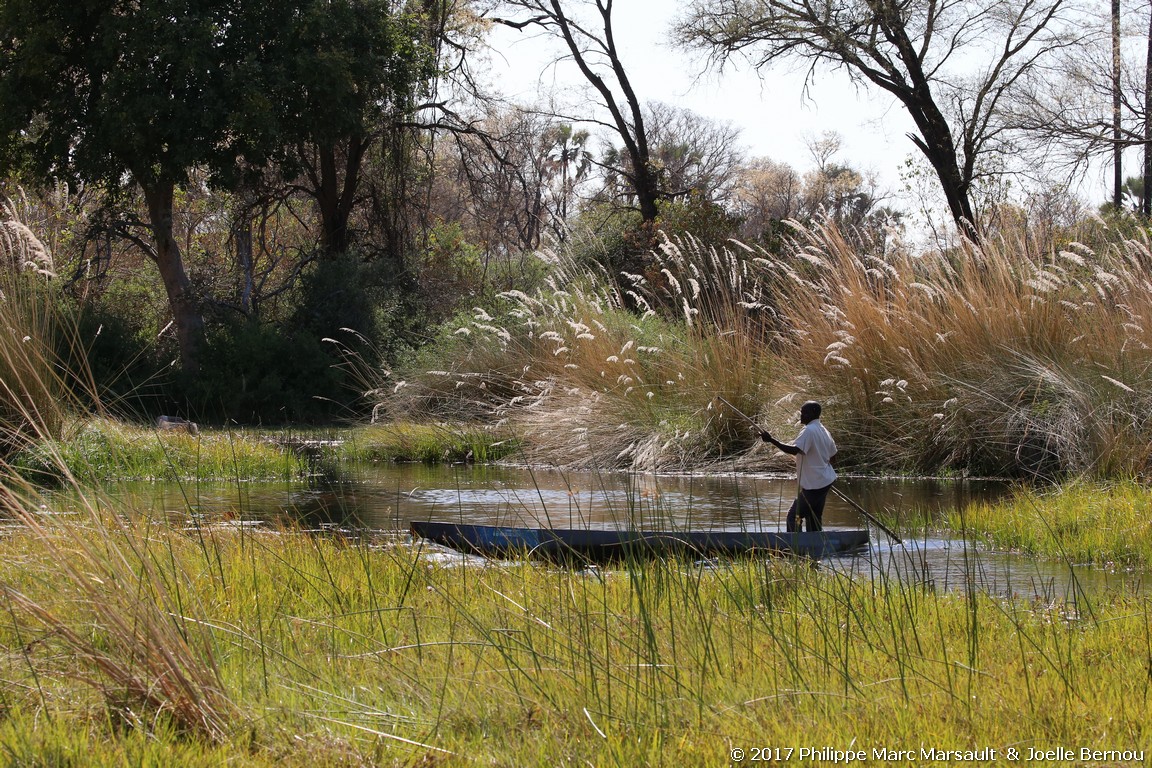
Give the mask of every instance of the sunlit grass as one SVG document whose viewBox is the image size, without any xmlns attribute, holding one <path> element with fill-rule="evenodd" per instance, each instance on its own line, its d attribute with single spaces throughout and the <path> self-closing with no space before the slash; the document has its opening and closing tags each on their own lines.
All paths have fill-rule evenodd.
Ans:
<svg viewBox="0 0 1152 768">
<path fill-rule="evenodd" d="M 331 455 L 345 460 L 366 461 L 442 463 L 498 461 L 515 455 L 520 443 L 508 430 L 488 429 L 476 424 L 422 423 L 400 421 L 392 423 L 380 423 L 339 432 L 338 445 L 333 447 Z"/>
<path fill-rule="evenodd" d="M 76 601 L 47 542 L 62 542 L 95 558 L 83 567 L 107 583 L 111 566 L 147 576 L 132 581 L 133 591 L 179 593 L 181 606 L 171 620 L 207 641 L 232 721 L 219 741 L 199 740 L 206 756 L 301 765 L 304 753 L 315 762 L 492 762 L 510 765 L 552 765 L 571 759 L 593 764 L 726 763 L 732 746 L 783 745 L 929 746 L 944 749 L 1068 744 L 1131 749 L 1152 747 L 1145 724 L 1152 642 L 1147 598 L 1105 593 L 1063 602 L 1004 601 L 973 593 L 937 593 L 895 581 L 856 580 L 790 561 L 740 560 L 718 568 L 659 560 L 603 572 L 575 572 L 525 564 L 490 567 L 429 561 L 410 548 L 209 527 L 181 532 L 142 520 L 108 529 L 95 518 L 48 520 L 42 533 L 15 530 L 0 541 L 0 582 L 53 617 L 54 626 L 88 627 L 99 636 L 109 615 L 137 610 L 85 576 L 90 601 Z M 100 713 L 119 702 L 107 682 L 93 689 L 82 658 L 68 651 L 69 638 L 29 618 L 18 601 L 5 610 L 0 637 L 12 649 L 0 669 L 13 722 L 31 724 L 27 712 L 75 726 L 33 738 L 53 749 L 79 741 L 98 754 L 118 754 L 141 743 L 114 730 Z M 188 743 L 163 712 L 131 721 L 128 733 L 151 732 L 157 749 L 186 750 Z M 33 739 L 10 722 L 0 733 L 4 744 Z"/>
<path fill-rule="evenodd" d="M 308 471 L 307 458 L 283 446 L 271 433 L 236 430 L 202 430 L 196 435 L 137 426 L 106 418 L 70 419 L 61 430 L 58 439 L 44 440 L 31 444 L 11 458 L 12 465 L 26 477 L 39 483 L 59 483 L 67 475 L 83 486 L 121 480 L 228 480 L 232 479 L 263 480 L 302 478 Z"/>
<path fill-rule="evenodd" d="M 779 309 L 792 333 L 789 356 L 814 395 L 829 402 L 846 454 L 865 465 L 911 471 L 963 470 L 978 474 L 1037 474 L 1088 473 L 1100 476 L 1136 475 L 1147 471 L 1152 443 L 1148 438 L 1150 347 L 1147 324 L 1152 302 L 1148 276 L 1152 259 L 1146 234 L 1131 240 L 1117 234 L 1092 248 L 1073 243 L 1056 252 L 1030 250 L 1027 238 L 1011 232 L 980 247 L 965 244 L 950 251 L 915 254 L 897 248 L 882 256 L 856 251 L 830 226 L 801 230 L 794 255 L 765 259 L 765 266 L 778 282 Z"/>
<path fill-rule="evenodd" d="M 949 516 L 949 524 L 953 529 L 977 536 L 996 548 L 1017 550 L 1076 563 L 1146 567 L 1152 564 L 1152 495 L 1146 487 L 1129 482 L 1111 484 L 1082 482 L 1051 489 L 1023 489 L 1002 502 L 977 504 Z"/>
<path fill-rule="evenodd" d="M 764 354 L 767 314 L 750 261 L 728 253 L 704 253 L 691 241 L 682 247 L 668 242 L 652 275 L 630 275 L 619 281 L 604 275 L 582 271 L 556 254 L 542 254 L 554 271 L 545 288 L 531 295 L 517 291 L 501 293 L 499 306 L 478 309 L 421 359 L 404 380 L 380 390 L 383 411 L 418 416 L 465 416 L 508 428 L 521 437 L 527 460 L 572 467 L 680 469 L 743 453 L 756 437 L 748 427 L 713 407 L 717 395 L 760 403 L 772 397 L 775 357 Z M 708 260 L 703 269 L 691 260 L 695 255 Z"/>
</svg>

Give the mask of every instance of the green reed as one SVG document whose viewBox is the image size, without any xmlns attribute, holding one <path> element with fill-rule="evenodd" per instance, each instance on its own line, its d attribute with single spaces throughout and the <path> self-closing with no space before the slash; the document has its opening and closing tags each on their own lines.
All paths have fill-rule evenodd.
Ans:
<svg viewBox="0 0 1152 768">
<path fill-rule="evenodd" d="M 1012 497 L 1001 502 L 975 505 L 951 516 L 948 524 L 955 529 L 963 528 L 996 548 L 1022 551 L 1076 563 L 1089 563 L 1097 565 L 1146 567 L 1152 563 L 1152 494 L 1142 485 L 1131 482 L 1102 483 L 1074 482 L 1060 487 L 1020 489 Z"/>
<path fill-rule="evenodd" d="M 136 574 L 141 597 L 153 598 L 160 585 L 181 603 L 170 619 L 210 654 L 227 715 L 223 736 L 203 740 L 205 754 L 243 755 L 252 762 L 491 762 L 504 765 L 548 765 L 570 759 L 594 764 L 660 762 L 723 763 L 734 746 L 928 745 L 943 748 L 1074 745 L 1148 749 L 1152 744 L 1145 723 L 1152 644 L 1147 597 L 1110 592 L 1056 602 L 996 599 L 978 592 L 937 592 L 892 578 L 858 579 L 793 560 L 739 559 L 717 565 L 679 561 L 627 562 L 617 569 L 567 570 L 526 563 L 488 565 L 425 553 L 411 546 L 212 527 L 181 531 L 140 520 L 108 530 L 98 520 L 52 519 L 40 530 L 14 531 L 4 538 L 0 579 L 10 596 L 0 636 L 12 650 L 1 669 L 10 721 L 0 738 L 18 739 L 11 717 L 31 728 L 33 711 L 77 725 L 98 753 L 123 751 L 126 741 L 97 714 L 120 705 L 121 697 L 84 695 L 96 673 L 69 647 L 76 639 L 53 628 L 74 627 L 112 638 L 108 617 L 139 610 L 102 589 L 88 587 L 85 601 L 72 600 L 68 579 L 43 538 L 68 541 L 94 559 L 74 576 L 82 584 L 90 571 L 107 583 L 110 564 Z M 175 753 L 185 742 L 162 700 L 131 722 L 129 732 L 144 729 Z M 149 653 L 162 654 L 175 639 L 150 639 Z M 40 612 L 33 615 L 11 597 L 15 589 Z"/>
</svg>

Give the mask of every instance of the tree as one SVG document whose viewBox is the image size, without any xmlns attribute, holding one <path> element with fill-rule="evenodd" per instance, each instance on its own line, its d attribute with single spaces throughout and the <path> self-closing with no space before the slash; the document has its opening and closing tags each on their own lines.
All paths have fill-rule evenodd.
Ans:
<svg viewBox="0 0 1152 768">
<path fill-rule="evenodd" d="M 1122 76 L 1121 0 L 1111 0 L 1112 77 L 1111 82 L 1112 93 L 1113 183 L 1113 207 L 1119 209 L 1122 204 L 1123 182 L 1123 172 L 1122 157 L 1123 153 L 1122 134 L 1122 94 L 1121 90 Z"/>
<path fill-rule="evenodd" d="M 1121 15 L 1119 3 L 1113 2 L 1107 21 L 1102 13 L 1083 16 L 1083 26 L 1088 33 L 1082 46 L 1067 49 L 1049 70 L 1029 77 L 1014 98 L 1012 123 L 1037 139 L 1032 144 L 1046 147 L 1068 170 L 1072 177 L 1098 158 L 1111 157 L 1111 201 L 1114 208 L 1122 206 L 1124 193 L 1132 191 L 1131 179 L 1125 180 L 1121 160 L 1125 150 L 1138 147 L 1144 150 L 1141 183 L 1149 187 L 1136 195 L 1146 216 L 1152 211 L 1152 171 L 1152 12 L 1145 9 Z"/>
<path fill-rule="evenodd" d="M 739 236 L 750 241 L 772 242 L 781 232 L 781 223 L 787 220 L 805 222 L 828 220 L 837 225 L 847 240 L 858 242 L 874 240 L 889 223 L 900 220 L 899 214 L 881 205 L 872 181 L 847 164 L 834 160 L 842 145 L 840 136 L 832 132 L 807 142 L 815 168 L 801 175 L 788 165 L 765 158 L 754 158 L 742 166 L 736 176 L 732 198 L 733 213 L 741 220 Z"/>
<path fill-rule="evenodd" d="M 1004 103 L 1023 76 L 1039 67 L 1048 55 L 1077 41 L 1070 32 L 1071 0 L 947 0 L 926 3 L 910 0 L 695 0 L 686 16 L 678 23 L 678 37 L 684 43 L 705 48 L 721 62 L 740 52 L 749 54 L 758 68 L 790 60 L 807 64 L 810 77 L 818 66 L 846 69 L 849 75 L 893 95 L 913 119 L 917 132 L 909 136 L 934 169 L 954 221 L 973 239 L 979 236 L 979 226 L 972 196 L 974 184 L 990 172 L 982 161 L 990 155 L 1008 150 L 1009 127 L 1001 119 Z"/>
<path fill-rule="evenodd" d="M 443 220 L 457 222 L 464 226 L 476 243 L 481 244 L 487 257 L 537 250 L 546 236 L 561 242 L 565 237 L 569 212 L 577 185 L 585 179 L 590 169 L 589 134 L 555 118 L 532 110 L 496 109 L 475 124 L 473 131 L 453 134 L 455 152 L 445 153 L 436 168 L 433 183 L 436 212 Z"/>
<path fill-rule="evenodd" d="M 644 104 L 641 110 L 648 135 L 649 163 L 659 198 L 664 200 L 693 199 L 713 204 L 728 202 L 735 174 L 740 164 L 738 143 L 739 130 L 726 123 L 721 123 L 686 109 L 658 102 Z M 632 185 L 633 177 L 631 155 L 617 147 L 611 147 L 604 155 L 600 164 L 605 172 L 605 186 L 599 195 L 612 199 L 635 200 L 640 196 Z"/>
<path fill-rule="evenodd" d="M 135 187 L 145 200 L 145 222 L 123 221 L 119 229 L 157 265 L 171 308 L 184 371 L 198 372 L 204 325 L 199 296 L 195 296 L 173 228 L 173 199 L 194 168 L 210 168 L 214 185 L 235 186 L 273 162 L 318 201 L 325 248 L 337 252 L 347 247 L 347 228 L 366 154 L 378 138 L 383 116 L 410 107 L 415 85 L 431 77 L 435 64 L 425 29 L 440 0 L 421 0 L 412 11 L 387 0 L 153 0 L 141 4 L 110 0 L 2 0 L 0 10 L 0 118 L 7 168 L 20 168 L 38 178 L 104 186 L 115 200 Z"/>
<path fill-rule="evenodd" d="M 539 28 L 560 39 L 582 75 L 593 88 L 610 117 L 610 122 L 600 122 L 620 137 L 627 162 L 614 169 L 624 176 L 635 195 L 635 202 L 644 223 L 654 222 L 659 215 L 658 202 L 661 196 L 657 171 L 653 166 L 648 132 L 641 101 L 634 89 L 617 47 L 612 15 L 614 0 L 594 0 L 590 3 L 556 0 L 504 0 L 497 5 L 511 13 L 524 12 L 525 16 L 517 18 L 494 17 L 493 21 L 518 29 Z M 594 9 L 593 19 L 587 22 L 572 16 L 573 7 Z"/>
<path fill-rule="evenodd" d="M 135 184 L 146 202 L 148 231 L 134 240 L 158 267 L 173 315 L 183 369 L 197 373 L 204 321 L 187 275 L 172 223 L 175 191 L 195 165 L 218 159 L 236 94 L 227 68 L 220 65 L 219 50 L 234 9 L 228 0 L 172 0 L 132 5 L 108 1 L 77 3 L 70 0 L 5 0 L 0 7 L 0 127 L 7 138 L 5 157 L 9 168 L 20 165 L 40 178 L 95 182 L 115 191 Z"/>
<path fill-rule="evenodd" d="M 445 18 L 441 0 L 277 0 L 261 11 L 244 14 L 229 33 L 235 47 L 241 77 L 262 87 L 238 116 L 239 153 L 260 167 L 270 160 L 277 164 L 288 183 L 315 201 L 320 219 L 322 252 L 331 255 L 345 253 L 351 244 L 349 224 L 354 208 L 361 202 L 360 187 L 369 154 L 384 143 L 386 132 L 393 131 L 418 108 L 417 97 L 428 88 L 436 72 L 436 42 Z"/>
</svg>

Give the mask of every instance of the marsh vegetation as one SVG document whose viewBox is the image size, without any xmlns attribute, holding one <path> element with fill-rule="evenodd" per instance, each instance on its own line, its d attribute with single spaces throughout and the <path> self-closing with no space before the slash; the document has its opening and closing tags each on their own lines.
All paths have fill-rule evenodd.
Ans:
<svg viewBox="0 0 1152 768">
<path fill-rule="evenodd" d="M 641 101 L 612 45 L 611 2 L 575 29 L 568 0 L 500 2 L 507 27 L 558 33 L 610 114 L 583 121 L 485 98 L 472 56 L 494 20 L 466 2 L 121 3 L 99 8 L 0 0 L 0 193 L 0 761 L 18 765 L 557 765 L 725 764 L 737 748 L 932 749 L 963 762 L 964 750 L 1091 748 L 1147 764 L 1152 660 L 1150 478 L 1152 471 L 1152 240 L 1146 215 L 1127 210 L 1118 179 L 1125 144 L 1145 146 L 1144 93 L 1121 100 L 1111 140 L 1043 120 L 1086 154 L 1114 150 L 1118 180 L 1112 202 L 1094 214 L 1055 186 L 1014 197 L 1002 182 L 1043 109 L 1049 76 L 1091 107 L 1076 54 L 1098 59 L 1087 21 L 1052 1 L 1042 13 L 1004 13 L 1012 3 L 856 4 L 863 43 L 882 61 L 886 34 L 928 32 L 887 61 L 902 67 L 913 49 L 937 63 L 901 103 L 926 119 L 914 140 L 947 200 L 952 224 L 918 232 L 840 152 L 835 135 L 812 141 L 813 171 L 742 154 L 731 129 L 677 107 Z M 1016 484 L 1012 494 L 936 516 L 876 514 L 926 540 L 955 542 L 960 567 L 946 583 L 877 546 L 857 565 L 749 557 L 707 562 L 656 558 L 585 569 L 459 558 L 387 529 L 246 516 L 243 489 L 260 481 L 313 491 L 353 462 L 510 462 L 591 476 L 788 472 L 788 459 L 764 446 L 741 414 L 785 436 L 806 399 L 821 400 L 847 476 L 995 477 Z M 773 48 L 791 27 L 722 25 L 726 4 L 698 0 L 679 31 L 719 55 L 760 46 L 764 66 L 783 55 L 826 57 L 817 34 Z M 992 548 L 1066 572 L 1068 588 L 984 589 L 977 554 Z M 1026 31 L 980 82 L 944 64 L 991 50 Z M 699 520 L 641 484 L 626 509 Z M 123 481 L 173 484 L 171 505 L 118 493 Z M 197 494 L 223 482 L 242 500 L 217 512 Z M 186 433 L 155 430 L 158 415 L 204 422 Z M 1138 80 L 1123 70 L 1118 31 L 1112 95 Z M 1124 577 L 1094 585 L 1080 580 L 1085 567 Z M 586 522 L 572 483 L 556 492 Z"/>
</svg>

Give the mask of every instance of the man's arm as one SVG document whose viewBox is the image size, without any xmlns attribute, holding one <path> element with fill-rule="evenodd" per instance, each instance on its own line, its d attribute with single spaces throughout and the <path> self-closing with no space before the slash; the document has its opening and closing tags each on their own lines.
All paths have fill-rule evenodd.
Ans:
<svg viewBox="0 0 1152 768">
<path fill-rule="evenodd" d="M 777 440 L 767 431 L 762 431 L 760 435 L 764 441 L 772 444 L 784 453 L 795 456 L 804 452 L 800 448 L 795 445 L 783 443 Z"/>
</svg>

